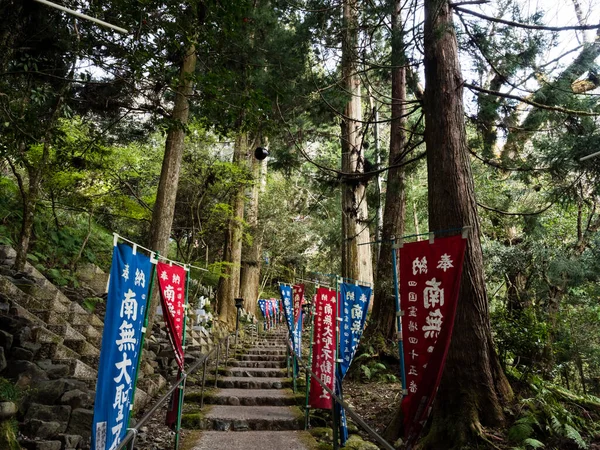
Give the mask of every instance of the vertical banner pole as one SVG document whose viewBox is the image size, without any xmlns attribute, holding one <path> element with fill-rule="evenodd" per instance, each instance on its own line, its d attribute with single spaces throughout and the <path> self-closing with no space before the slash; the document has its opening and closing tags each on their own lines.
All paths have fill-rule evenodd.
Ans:
<svg viewBox="0 0 600 450">
<path fill-rule="evenodd" d="M 339 330 L 339 307 L 338 309 L 339 301 L 339 280 L 336 275 L 336 294 L 335 301 L 336 299 L 335 310 L 335 330 L 334 365 L 335 368 L 334 373 L 334 380 L 336 377 L 339 369 L 338 366 L 338 352 L 339 340 L 338 336 Z M 339 450 L 339 423 L 338 410 L 335 399 L 333 399 L 332 404 L 333 412 L 332 410 L 333 420 L 333 446 L 334 450 Z M 334 392 L 335 390 L 335 383 L 334 381 Z"/>
<path fill-rule="evenodd" d="M 396 321 L 398 333 L 398 346 L 400 366 L 400 373 L 402 388 L 402 397 L 407 390 L 405 375 L 405 368 L 403 344 L 401 310 L 399 290 L 398 270 L 396 248 L 395 243 L 395 239 L 392 239 L 392 257 L 393 269 L 394 291 L 396 306 Z"/>
<path fill-rule="evenodd" d="M 290 376 L 290 351 L 289 347 L 287 347 L 286 352 L 286 375 L 288 379 Z"/>
<path fill-rule="evenodd" d="M 307 430 L 309 425 L 309 411 L 310 407 L 309 402 L 310 385 L 311 377 L 309 367 L 312 367 L 313 348 L 314 338 L 314 326 L 315 306 L 313 301 L 310 308 L 310 325 L 311 329 L 309 350 L 308 363 L 306 370 L 306 383 L 305 410 L 305 430 Z"/>
<path fill-rule="evenodd" d="M 177 407 L 177 418 L 174 450 L 178 450 L 180 437 L 181 419 L 185 390 L 185 378 L 181 383 L 179 389 L 180 389 L 178 406 Z M 186 343 L 187 313 L 188 302 L 189 300 L 189 286 L 190 282 L 191 268 L 186 272 L 186 288 L 185 292 L 184 315 L 183 326 L 182 347 L 185 353 Z"/>
<path fill-rule="evenodd" d="M 131 399 L 131 405 L 133 405 L 135 396 L 136 389 L 140 366 L 141 366 L 143 349 L 144 346 L 145 336 L 148 332 L 151 336 L 152 330 L 147 330 L 149 312 L 149 307 L 153 290 L 156 271 L 156 266 L 157 265 L 153 264 L 152 269 L 146 307 L 145 313 L 144 320 L 143 330 L 146 330 L 146 331 L 142 333 L 140 347 L 140 355 L 137 364 L 136 377 L 133 383 L 133 387 Z M 129 428 L 129 422 L 128 425 Z"/>
</svg>

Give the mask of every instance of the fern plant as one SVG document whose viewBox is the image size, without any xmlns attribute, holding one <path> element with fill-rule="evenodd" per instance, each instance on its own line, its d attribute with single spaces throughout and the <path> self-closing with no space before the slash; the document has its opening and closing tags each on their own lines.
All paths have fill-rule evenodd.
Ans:
<svg viewBox="0 0 600 450">
<path fill-rule="evenodd" d="M 591 431 L 590 426 L 585 419 L 569 410 L 554 391 L 547 388 L 546 383 L 534 377 L 530 386 L 535 393 L 533 397 L 523 399 L 520 403 L 520 416 L 509 430 L 508 439 L 514 445 L 513 450 L 524 450 L 532 448 L 544 448 L 545 444 L 540 439 L 562 439 L 570 441 L 581 449 L 587 449 L 588 445 L 580 433 L 584 431 Z"/>
</svg>

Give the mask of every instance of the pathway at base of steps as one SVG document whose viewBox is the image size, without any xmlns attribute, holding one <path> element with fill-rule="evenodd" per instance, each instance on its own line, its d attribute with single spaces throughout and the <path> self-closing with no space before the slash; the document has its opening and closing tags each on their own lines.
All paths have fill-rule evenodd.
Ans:
<svg viewBox="0 0 600 450">
<path fill-rule="evenodd" d="M 204 399 L 205 405 L 201 411 L 194 401 L 199 403 L 198 387 L 191 389 L 186 393 L 185 412 L 182 424 L 187 429 L 192 428 L 202 430 L 199 434 L 191 433 L 182 447 L 191 450 L 250 450 L 254 449 L 267 450 L 314 450 L 318 445 L 308 431 L 302 431 L 304 423 L 303 414 L 297 404 L 301 396 L 295 396 L 290 388 L 292 383 L 286 376 L 286 346 L 287 332 L 272 331 L 263 335 L 241 354 L 229 360 L 226 367 L 218 369 L 220 374 L 217 380 L 218 389 L 211 389 L 207 391 Z M 214 386 L 214 379 L 207 379 L 206 386 Z"/>
</svg>

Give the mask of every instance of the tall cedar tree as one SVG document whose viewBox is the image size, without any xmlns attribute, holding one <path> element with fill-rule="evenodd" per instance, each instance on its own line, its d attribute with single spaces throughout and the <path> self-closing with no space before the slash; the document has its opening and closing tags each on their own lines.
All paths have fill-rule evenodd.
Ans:
<svg viewBox="0 0 600 450">
<path fill-rule="evenodd" d="M 404 232 L 404 224 L 406 208 L 405 176 L 403 167 L 396 167 L 388 171 L 382 234 L 382 240 L 377 267 L 373 309 L 366 333 L 368 338 L 380 336 L 392 342 L 395 332 L 395 319 L 396 315 L 393 285 L 393 272 L 391 255 L 392 249 L 391 238 L 403 236 Z M 392 94 L 389 166 L 399 163 L 406 144 L 405 130 L 406 126 L 405 112 L 406 92 L 406 70 L 404 66 L 403 44 L 400 13 L 402 4 L 400 0 L 395 0 L 391 17 L 392 29 Z"/>
<path fill-rule="evenodd" d="M 359 13 L 357 0 L 344 0 L 343 4 L 342 69 L 343 85 L 345 89 L 351 96 L 345 108 L 341 126 L 342 169 L 346 173 L 352 174 L 364 172 L 364 157 L 362 149 L 362 112 L 360 79 L 359 75 L 358 38 L 359 27 L 358 18 Z M 369 224 L 366 191 L 366 186 L 365 182 L 348 179 L 342 186 L 342 276 L 349 278 L 372 283 L 373 273 L 371 256 Z"/>
<path fill-rule="evenodd" d="M 485 287 L 479 225 L 473 180 L 468 153 L 464 118 L 462 81 L 455 33 L 448 0 L 425 0 L 424 50 L 425 54 L 424 64 L 426 85 L 424 103 L 426 122 L 425 138 L 427 151 L 429 218 L 429 230 L 441 230 L 465 226 L 471 226 L 465 259 L 454 331 L 444 373 L 434 407 L 431 428 L 423 443 L 425 449 L 458 448 L 476 439 L 482 433 L 482 426 L 497 426 L 504 422 L 502 404 L 513 395 L 511 389 L 501 368 L 494 347 L 490 328 L 488 302 Z"/>
</svg>

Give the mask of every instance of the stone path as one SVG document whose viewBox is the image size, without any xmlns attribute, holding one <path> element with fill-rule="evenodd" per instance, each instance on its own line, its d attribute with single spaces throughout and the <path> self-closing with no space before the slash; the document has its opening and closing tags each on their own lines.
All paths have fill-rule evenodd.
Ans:
<svg viewBox="0 0 600 450">
<path fill-rule="evenodd" d="M 218 389 L 205 390 L 204 407 L 200 412 L 199 406 L 200 398 L 199 388 L 190 389 L 186 394 L 184 412 L 182 423 L 183 428 L 204 430 L 199 437 L 195 437 L 193 442 L 185 442 L 185 448 L 192 450 L 226 449 L 230 450 L 275 449 L 310 450 L 316 448 L 316 442 L 309 432 L 303 431 L 304 420 L 302 412 L 297 405 L 303 400 L 303 395 L 294 395 L 291 389 L 291 380 L 286 377 L 286 362 L 285 333 L 272 332 L 265 335 L 253 346 L 237 357 L 229 360 L 226 368 L 219 368 L 220 375 L 217 382 Z M 214 386 L 214 379 L 207 379 L 206 386 Z"/>
</svg>

